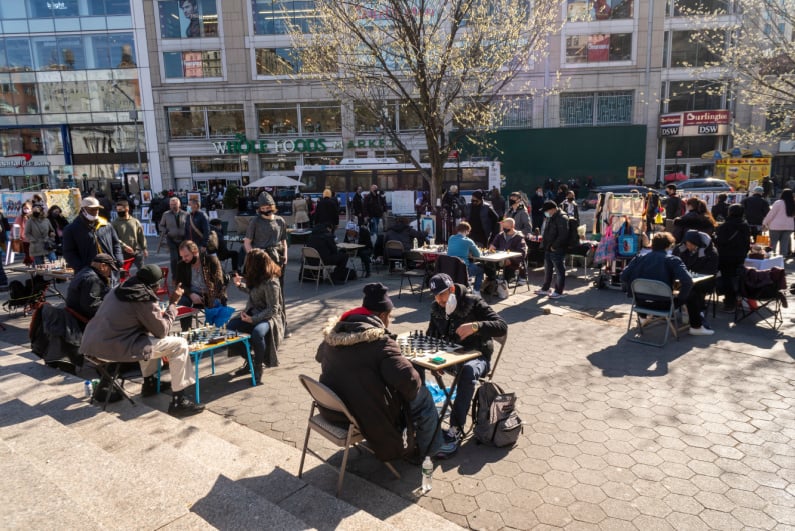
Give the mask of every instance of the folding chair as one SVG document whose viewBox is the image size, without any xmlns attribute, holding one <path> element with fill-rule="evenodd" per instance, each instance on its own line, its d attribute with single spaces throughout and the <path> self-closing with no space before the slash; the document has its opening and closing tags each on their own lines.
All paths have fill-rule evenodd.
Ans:
<svg viewBox="0 0 795 531">
<path fill-rule="evenodd" d="M 388 272 L 393 273 L 397 271 L 401 272 L 405 270 L 405 265 L 404 256 L 405 252 L 403 244 L 399 241 L 395 240 L 385 241 L 384 248 L 384 259 L 388 266 Z M 397 257 L 389 255 L 397 255 Z"/>
<path fill-rule="evenodd" d="M 783 323 L 782 306 L 786 307 L 786 295 L 782 290 L 786 289 L 786 277 L 784 271 L 780 268 L 759 271 L 753 268 L 743 267 L 739 273 L 739 282 L 738 299 L 735 309 L 734 324 L 738 323 L 751 315 L 756 315 L 763 322 L 773 330 L 778 330 Z M 754 282 L 749 282 L 749 275 L 763 276 L 768 274 L 770 283 L 761 285 L 754 285 Z"/>
<path fill-rule="evenodd" d="M 525 257 L 520 263 L 520 265 L 516 272 L 514 279 L 513 295 L 515 294 L 519 286 L 520 280 L 524 273 L 525 279 L 525 284 L 527 291 L 530 291 L 529 267 L 528 260 L 529 252 Z"/>
<path fill-rule="evenodd" d="M 665 346 L 670 331 L 673 331 L 673 335 L 678 339 L 676 308 L 672 288 L 664 282 L 646 279 L 637 279 L 632 282 L 631 289 L 633 299 L 627 329 L 628 334 L 632 327 L 634 312 L 637 323 L 636 334 L 630 337 L 630 341 L 657 347 Z M 666 330 L 662 343 L 655 343 L 639 339 L 648 323 L 643 323 L 640 314 L 663 318 L 666 323 Z"/>
<path fill-rule="evenodd" d="M 309 280 L 315 280 L 316 284 L 316 292 L 318 292 L 320 280 L 328 280 L 333 287 L 334 284 L 331 273 L 335 270 L 335 265 L 325 265 L 317 250 L 311 247 L 302 247 L 302 260 L 299 279 L 301 288 L 307 272 L 313 273 Z M 308 262 L 310 260 L 317 262 L 310 265 Z"/>
<path fill-rule="evenodd" d="M 299 375 L 299 380 L 312 398 L 312 403 L 299 468 L 298 477 L 301 478 L 309 440 L 310 432 L 314 430 L 335 445 L 344 449 L 343 457 L 339 472 L 336 496 L 339 497 L 343 483 L 350 447 L 362 448 L 373 454 L 372 450 L 366 446 L 360 445 L 365 439 L 356 421 L 340 398 L 329 388 L 323 384 L 305 375 Z M 319 413 L 315 414 L 315 409 L 320 407 L 339 413 L 345 416 L 348 420 L 347 425 L 333 423 L 327 420 Z M 390 463 L 384 462 L 388 469 L 400 480 L 400 475 Z"/>
<path fill-rule="evenodd" d="M 101 409 L 105 411 L 109 402 L 113 390 L 116 390 L 134 406 L 137 405 L 125 390 L 121 383 L 122 379 L 120 373 L 122 364 L 117 362 L 111 362 L 88 356 L 84 356 L 84 359 L 92 363 L 100 377 L 100 382 L 94 390 L 88 404 L 94 403 L 95 396 L 104 383 L 108 383 L 104 402 Z M 108 367 L 112 367 L 109 372 Z"/>
<path fill-rule="evenodd" d="M 120 273 L 120 279 L 122 282 L 127 279 L 130 275 L 130 271 L 131 267 L 134 263 L 135 257 L 130 257 L 132 258 L 125 259 L 123 262 Z"/>
<path fill-rule="evenodd" d="M 468 269 L 466 263 L 460 258 L 454 256 L 444 255 L 438 255 L 435 265 L 435 273 L 445 273 L 450 276 L 454 283 L 458 283 L 466 286 L 470 286 L 469 275 Z"/>
<path fill-rule="evenodd" d="M 412 294 L 418 293 L 421 302 L 424 289 L 428 284 L 432 274 L 430 267 L 423 254 L 410 251 L 404 254 L 403 269 L 399 291 L 398 298 L 400 298 L 404 280 L 408 280 L 409 288 Z M 412 282 L 412 278 L 418 279 L 420 283 L 418 287 L 415 287 Z"/>
</svg>

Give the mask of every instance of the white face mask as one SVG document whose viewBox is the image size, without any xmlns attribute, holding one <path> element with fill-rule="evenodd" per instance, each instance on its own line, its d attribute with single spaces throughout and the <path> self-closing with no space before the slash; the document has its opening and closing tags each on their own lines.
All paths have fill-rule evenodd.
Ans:
<svg viewBox="0 0 795 531">
<path fill-rule="evenodd" d="M 84 211 L 83 214 L 86 219 L 90 221 L 94 221 L 96 220 L 98 216 L 89 214 L 89 213 Z"/>
<path fill-rule="evenodd" d="M 445 310 L 448 316 L 452 314 L 455 310 L 457 306 L 457 299 L 455 293 L 451 293 L 448 298 L 446 303 Z"/>
<path fill-rule="evenodd" d="M 551 216 L 550 212 L 546 211 L 548 212 L 544 212 L 544 216 L 547 218 L 550 218 Z"/>
</svg>

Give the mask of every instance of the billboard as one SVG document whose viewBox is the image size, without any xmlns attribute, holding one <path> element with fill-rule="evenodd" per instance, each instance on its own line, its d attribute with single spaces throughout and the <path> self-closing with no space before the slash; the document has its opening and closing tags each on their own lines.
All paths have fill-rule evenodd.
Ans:
<svg viewBox="0 0 795 531">
<path fill-rule="evenodd" d="M 690 111 L 678 113 L 662 114 L 659 118 L 659 137 L 678 136 L 719 136 L 729 134 L 729 127 L 731 119 L 731 113 L 727 110 L 706 110 L 702 111 Z"/>
</svg>

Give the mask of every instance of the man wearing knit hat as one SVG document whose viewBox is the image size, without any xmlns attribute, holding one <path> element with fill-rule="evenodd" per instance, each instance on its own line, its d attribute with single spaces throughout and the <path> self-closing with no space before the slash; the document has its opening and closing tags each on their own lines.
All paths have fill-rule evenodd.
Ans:
<svg viewBox="0 0 795 531">
<path fill-rule="evenodd" d="M 258 215 L 249 224 L 243 242 L 243 247 L 241 251 L 240 263 L 245 267 L 245 253 L 250 252 L 252 248 L 264 249 L 271 259 L 284 269 L 287 262 L 287 227 L 283 218 L 276 215 L 277 206 L 272 196 L 266 192 L 259 194 Z"/>
<path fill-rule="evenodd" d="M 321 363 L 320 381 L 337 393 L 356 420 L 378 459 L 387 461 L 410 456 L 413 450 L 413 444 L 404 442 L 403 428 L 408 417 L 413 426 L 408 426 L 409 442 L 415 430 L 417 447 L 423 452 L 429 448 L 429 455 L 441 459 L 451 456 L 457 449 L 457 442 L 445 443 L 440 432 L 436 430 L 438 418 L 433 399 L 409 360 L 403 356 L 393 336 L 388 330 L 393 304 L 387 294 L 387 287 L 378 282 L 365 285 L 362 306 L 347 311 L 323 331 L 324 339 L 317 351 L 316 360 Z M 328 411 L 320 411 L 331 422 L 346 420 Z"/>
<path fill-rule="evenodd" d="M 93 319 L 87 324 L 79 351 L 84 355 L 110 362 L 139 362 L 144 380 L 141 393 L 144 397 L 154 395 L 157 391 L 156 373 L 159 359 L 168 356 L 171 377 L 172 397 L 168 412 L 175 416 L 187 416 L 201 412 L 205 407 L 191 401 L 185 393 L 185 388 L 195 383 L 194 374 L 188 343 L 185 338 L 167 336 L 177 315 L 176 303 L 183 294 L 183 288 L 179 285 L 171 292 L 166 312 L 161 311 L 155 289 L 164 276 L 158 265 L 145 265 L 126 281 L 106 296 L 98 310 L 102 317 Z"/>
</svg>

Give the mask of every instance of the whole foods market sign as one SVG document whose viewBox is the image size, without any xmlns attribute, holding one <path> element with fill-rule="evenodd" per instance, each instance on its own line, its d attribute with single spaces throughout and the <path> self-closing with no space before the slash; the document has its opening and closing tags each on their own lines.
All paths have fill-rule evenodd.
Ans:
<svg viewBox="0 0 795 531">
<path fill-rule="evenodd" d="M 216 154 L 236 154 L 263 153 L 302 153 L 323 152 L 327 151 L 326 139 L 322 138 L 303 138 L 280 140 L 251 140 L 242 135 L 237 135 L 235 139 L 224 142 L 213 142 Z"/>
<path fill-rule="evenodd" d="M 692 111 L 660 115 L 659 121 L 659 136 L 663 137 L 674 136 L 717 136 L 729 134 L 729 128 L 731 117 L 729 110 L 706 110 L 704 111 Z"/>
</svg>

